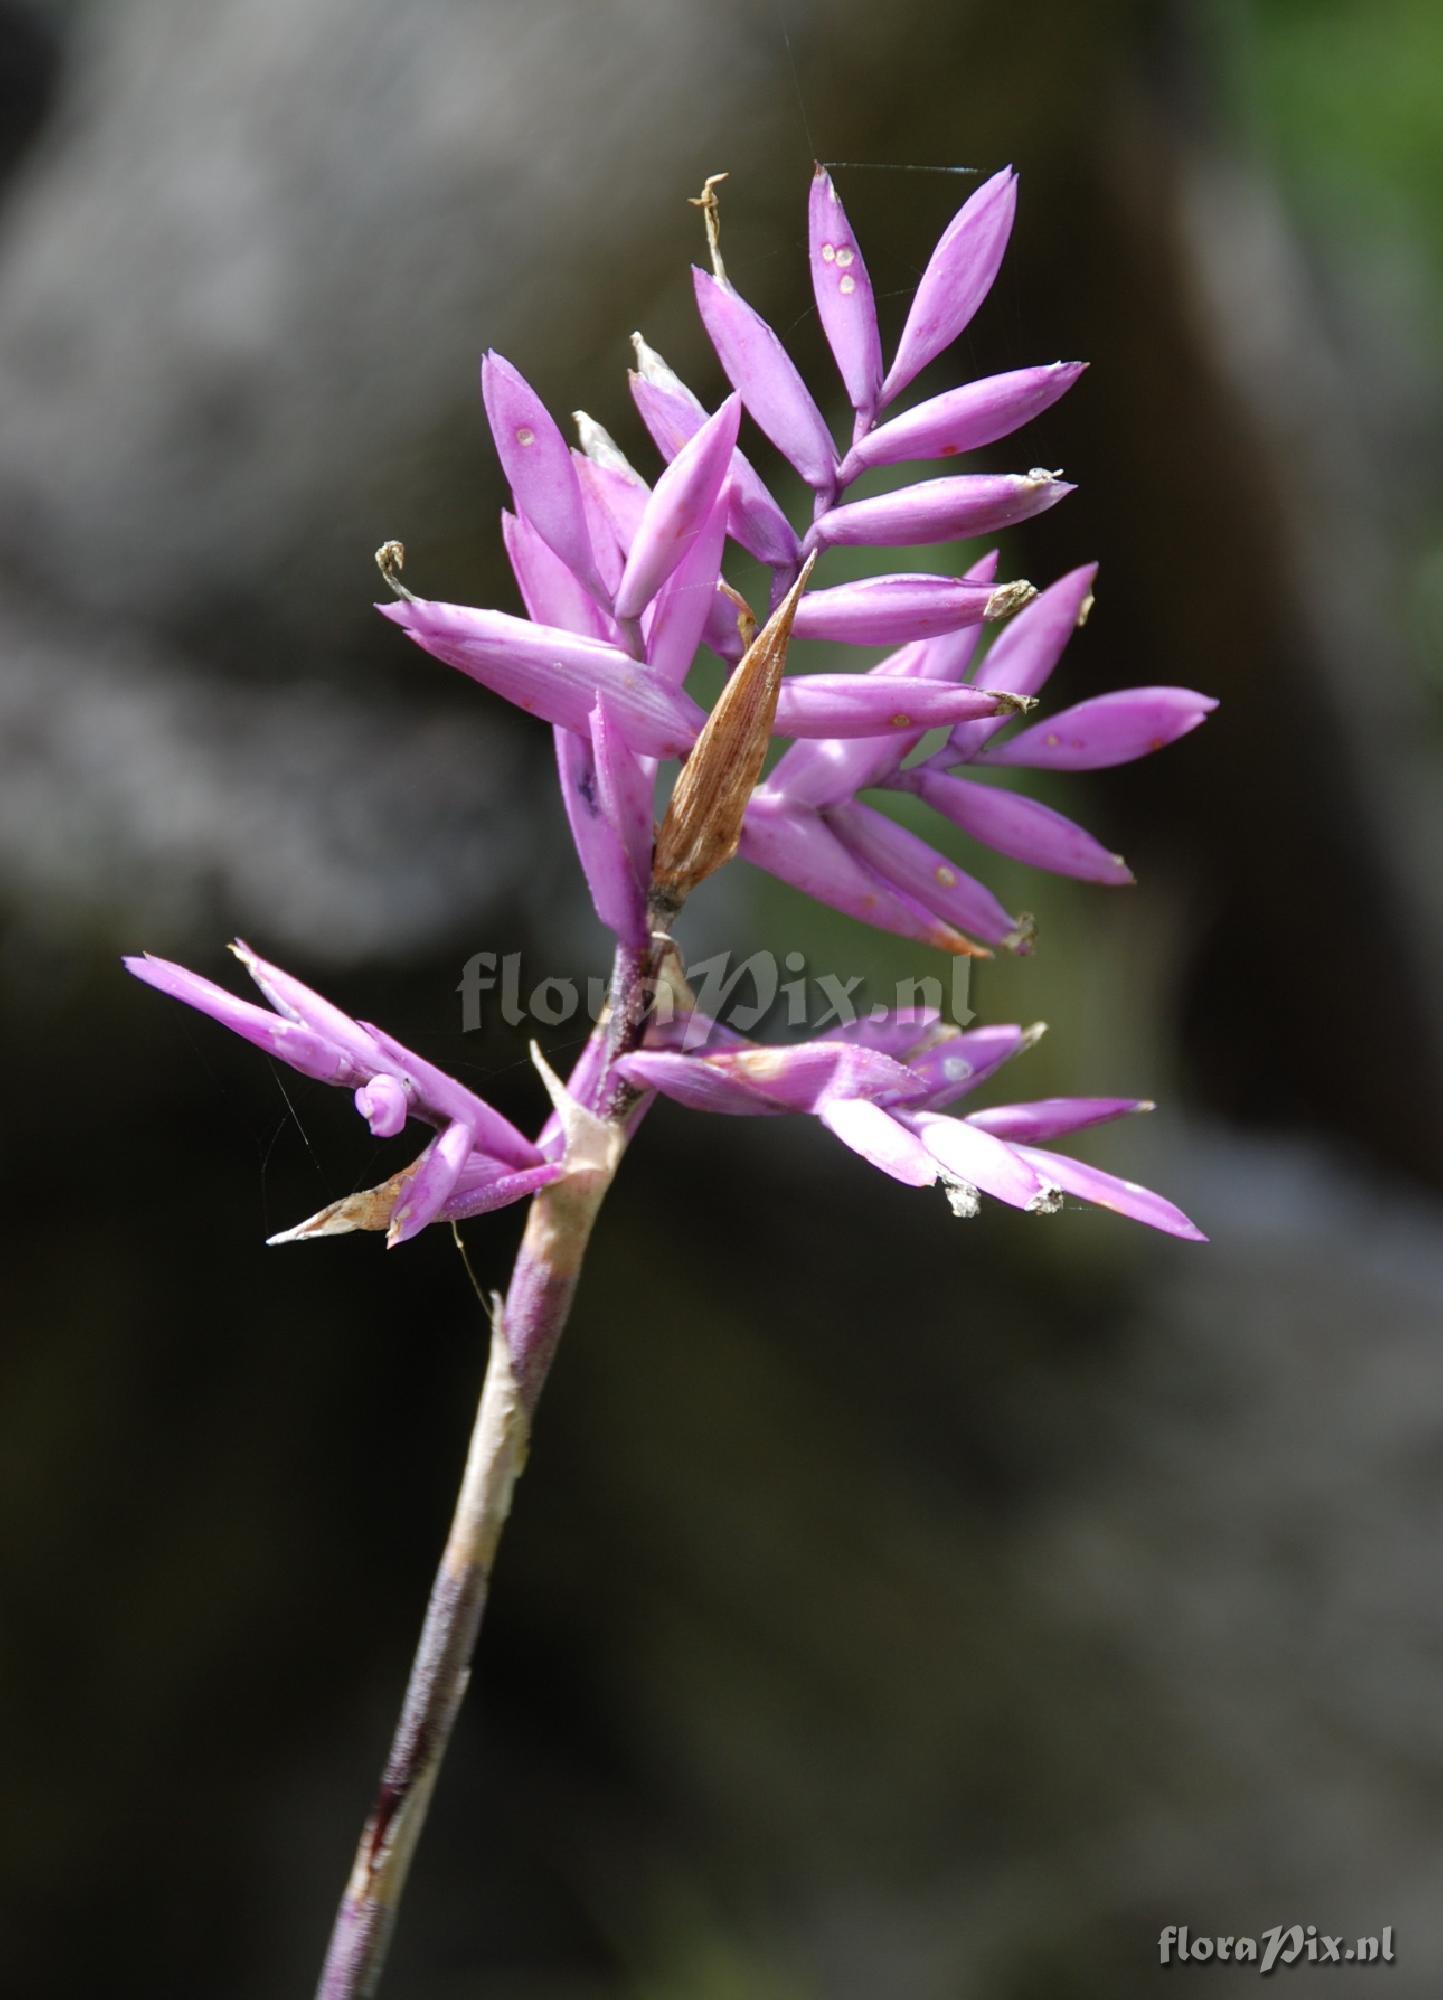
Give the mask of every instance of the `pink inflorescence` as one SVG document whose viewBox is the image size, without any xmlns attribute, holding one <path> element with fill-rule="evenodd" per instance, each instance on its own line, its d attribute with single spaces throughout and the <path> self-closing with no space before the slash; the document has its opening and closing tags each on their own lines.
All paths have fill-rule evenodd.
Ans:
<svg viewBox="0 0 1443 2000">
<path fill-rule="evenodd" d="M 869 277 L 830 176 L 817 170 L 809 204 L 810 266 L 818 312 L 854 415 L 851 443 L 843 453 L 777 335 L 719 273 L 694 272 L 698 310 L 734 392 L 713 414 L 638 335 L 631 387 L 639 414 L 667 466 L 651 488 L 601 427 L 581 418 L 581 447 L 570 450 L 544 405 L 508 361 L 489 353 L 482 364 L 483 397 L 515 504 L 503 528 L 528 619 L 416 599 L 380 607 L 420 645 L 555 726 L 562 790 L 581 862 L 603 923 L 635 944 L 644 934 L 645 879 L 623 820 L 654 793 L 655 759 L 685 756 L 704 719 L 683 686 L 701 646 L 734 665 L 743 644 L 721 570 L 728 540 L 768 567 L 777 603 L 809 554 L 841 546 L 912 547 L 990 535 L 1055 505 L 1073 489 L 1054 472 L 948 473 L 873 497 L 848 498 L 854 483 L 874 468 L 951 461 L 1008 436 L 1064 395 L 1084 366 L 1061 361 L 976 380 L 899 411 L 894 401 L 964 330 L 994 282 L 1012 227 L 1017 181 L 1008 169 L 978 188 L 945 231 L 921 279 L 889 370 L 885 367 Z M 1027 583 L 998 584 L 994 551 L 957 576 L 906 571 L 811 588 L 796 614 L 794 637 L 893 649 L 863 674 L 794 676 L 785 686 L 775 733 L 797 739 L 751 802 L 740 848 L 746 859 L 865 923 L 934 945 L 950 930 L 994 948 L 1027 949 L 1031 927 L 949 857 L 860 798 L 864 792 L 910 791 L 982 846 L 1045 870 L 1112 886 L 1132 880 L 1122 860 L 1050 806 L 956 773 L 963 766 L 1084 770 L 1128 761 L 1179 739 L 1215 706 L 1209 697 L 1178 688 L 1133 689 L 1079 704 L 1025 727 L 1008 727 L 1038 699 L 1090 604 L 1095 566 L 1080 567 L 1038 596 Z M 814 491 L 813 521 L 798 533 L 737 442 L 742 410 Z M 610 785 L 598 784 L 594 716 L 602 708 L 611 723 Z M 924 735 L 954 718 L 943 746 L 916 760 Z M 978 655 L 983 627 L 1001 623 L 997 638 Z"/>
<path fill-rule="evenodd" d="M 495 352 L 482 361 L 483 401 L 513 500 L 501 526 L 526 616 L 401 595 L 379 609 L 421 647 L 552 726 L 564 809 L 599 919 L 631 952 L 646 950 L 657 771 L 662 759 L 686 759 L 707 718 L 684 685 L 703 647 L 735 667 L 748 623 L 722 573 L 729 542 L 765 566 L 775 607 L 814 555 L 823 570 L 796 610 L 793 636 L 890 650 L 862 673 L 794 675 L 783 682 L 772 729 L 792 742 L 747 803 L 739 853 L 809 895 L 878 928 L 955 952 L 1030 948 L 1031 926 L 955 860 L 862 796 L 910 793 L 981 846 L 1044 870 L 1110 886 L 1132 880 L 1123 860 L 1048 805 L 963 771 L 1092 770 L 1136 759 L 1192 731 L 1216 704 L 1173 686 L 1126 689 L 1028 720 L 1091 603 L 1095 565 L 1080 566 L 1045 589 L 998 580 L 996 551 L 980 555 L 961 576 L 908 571 L 827 585 L 826 556 L 835 547 L 912 547 L 989 536 L 1054 506 L 1073 489 L 1054 472 L 946 472 L 872 497 L 850 489 L 875 468 L 955 462 L 1013 433 L 1074 385 L 1084 364 L 1057 362 L 975 380 L 899 410 L 896 401 L 968 325 L 992 286 L 1011 233 L 1017 182 L 1009 169 L 979 187 L 946 228 L 924 271 L 888 367 L 865 263 L 829 175 L 818 168 L 809 197 L 809 257 L 817 310 L 853 416 L 844 451 L 778 337 L 717 268 L 693 273 L 698 311 L 733 392 L 711 412 L 638 334 L 631 394 L 665 465 L 649 485 L 602 428 L 583 416 L 573 449 L 524 377 Z M 1184 1237 L 1199 1232 L 1161 1198 L 1050 1151 L 1044 1141 L 1140 1107 L 1135 1100 L 1057 1100 L 949 1117 L 943 1109 L 1026 1043 L 1018 1027 L 959 1033 L 926 1018 L 892 1017 L 784 1051 L 741 1046 L 718 1027 L 699 1052 L 652 1044 L 617 1065 L 633 1089 L 724 1112 L 809 1111 L 871 1162 L 910 1184 L 945 1183 L 961 1213 L 983 1192 L 1033 1211 L 1073 1194 Z M 347 1086 L 376 1136 L 393 1136 L 412 1117 L 435 1130 L 424 1154 L 392 1186 L 379 1220 L 332 1219 L 325 1228 L 386 1226 L 391 1240 L 520 1198 L 563 1172 L 556 1121 L 534 1145 L 470 1091 L 241 948 L 272 1013 L 160 959 L 128 959 L 131 970 L 311 1076 Z M 741 447 L 745 415 L 812 490 L 811 522 L 795 529 Z"/>
</svg>

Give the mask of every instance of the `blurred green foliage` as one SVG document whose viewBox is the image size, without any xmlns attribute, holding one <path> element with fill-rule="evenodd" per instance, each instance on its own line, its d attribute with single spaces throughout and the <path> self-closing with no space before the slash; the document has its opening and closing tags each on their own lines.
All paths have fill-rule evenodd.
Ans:
<svg viewBox="0 0 1443 2000">
<path fill-rule="evenodd" d="M 1231 9 L 1235 28 L 1231 84 L 1240 124 L 1271 151 L 1309 218 L 1333 236 L 1367 232 L 1406 235 L 1411 262 L 1425 260 L 1438 287 L 1439 332 L 1443 332 L 1443 125 L 1438 109 L 1443 83 L 1443 6 L 1427 0 L 1260 0 L 1245 9 Z"/>
</svg>

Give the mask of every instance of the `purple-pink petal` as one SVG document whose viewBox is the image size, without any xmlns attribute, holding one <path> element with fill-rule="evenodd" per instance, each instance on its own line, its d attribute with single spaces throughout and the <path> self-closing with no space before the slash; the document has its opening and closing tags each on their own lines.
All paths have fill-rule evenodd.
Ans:
<svg viewBox="0 0 1443 2000">
<path fill-rule="evenodd" d="M 687 677 L 705 633 L 727 644 L 727 627 L 737 642 L 734 658 L 741 658 L 735 606 L 718 594 L 730 493 L 723 489 L 657 598 L 646 633 L 646 657 L 655 675 L 669 687 L 680 688 Z"/>
<path fill-rule="evenodd" d="M 918 285 L 881 397 L 887 404 L 964 330 L 990 289 L 1002 261 L 1012 227 L 1016 201 L 1016 176 L 1009 166 L 978 188 L 954 217 L 939 240 Z"/>
<path fill-rule="evenodd" d="M 934 1185 L 938 1177 L 938 1164 L 918 1137 L 881 1106 L 863 1099 L 833 1099 L 822 1106 L 817 1115 L 836 1138 L 874 1166 L 900 1182 L 915 1187 Z"/>
<path fill-rule="evenodd" d="M 881 547 L 917 546 L 992 534 L 1050 509 L 1074 489 L 1072 485 L 1040 469 L 1024 475 L 967 475 L 923 481 L 887 494 L 839 506 L 822 516 L 811 533 L 818 546 L 859 545 Z"/>
<path fill-rule="evenodd" d="M 632 340 L 638 344 L 639 368 L 628 372 L 628 384 L 639 415 L 662 457 L 669 463 L 706 421 L 707 413 L 703 404 L 654 350 L 647 348 L 638 334 Z"/>
<path fill-rule="evenodd" d="M 836 452 L 826 424 L 775 332 L 729 285 L 694 268 L 695 293 L 701 317 L 726 375 L 741 396 L 752 419 L 809 484 L 822 491 L 830 488 L 836 472 Z"/>
<path fill-rule="evenodd" d="M 630 545 L 615 607 L 618 618 L 637 618 L 684 557 L 706 521 L 723 486 L 737 438 L 741 412 L 740 398 L 732 395 L 700 427 L 663 472 L 647 500 Z"/>
<path fill-rule="evenodd" d="M 739 621 L 739 611 L 736 602 L 718 587 L 713 593 L 707 608 L 703 629 L 702 641 L 726 666 L 733 667 L 739 663 L 746 650 Z"/>
<path fill-rule="evenodd" d="M 800 560 L 800 544 L 788 520 L 746 456 L 738 448 L 731 461 L 728 532 L 741 547 L 768 566 L 790 568 Z M 663 457 L 670 460 L 707 417 L 704 407 L 655 351 L 634 334 L 639 368 L 628 376 L 632 394 L 642 419 Z"/>
<path fill-rule="evenodd" d="M 926 1094 L 926 1084 L 893 1057 L 869 1046 L 824 1039 L 786 1046 L 756 1047 L 721 1052 L 700 1059 L 719 1073 L 744 1083 L 780 1107 L 795 1113 L 817 1113 L 823 1105 L 838 1099 L 885 1097 L 890 1102 L 921 1100 Z"/>
<path fill-rule="evenodd" d="M 377 1074 L 354 1092 L 355 1108 L 366 1121 L 373 1136 L 383 1138 L 395 1136 L 403 1129 L 410 1112 L 410 1098 L 403 1083 L 397 1078 L 388 1074 Z"/>
<path fill-rule="evenodd" d="M 1006 611 L 1019 588 L 936 575 L 902 572 L 808 592 L 799 603 L 792 636 L 861 645 L 899 645 L 979 624 Z"/>
<path fill-rule="evenodd" d="M 1054 873 L 1111 886 L 1130 884 L 1134 879 L 1121 856 L 1111 853 L 1075 822 L 1042 803 L 1011 792 L 922 767 L 900 775 L 915 792 L 970 836 L 1010 858 Z"/>
<path fill-rule="evenodd" d="M 483 1150 L 518 1167 L 532 1167 L 540 1162 L 539 1150 L 500 1113 L 468 1089 L 370 1023 L 363 1023 L 382 1051 L 386 1069 L 412 1086 L 418 1103 L 442 1121 L 468 1126 L 476 1144 Z"/>
<path fill-rule="evenodd" d="M 749 1037 L 725 1023 L 696 1010 L 663 1018 L 657 1014 L 648 1025 L 646 1047 L 650 1050 L 688 1054 L 754 1046 Z"/>
<path fill-rule="evenodd" d="M 909 1060 L 909 1067 L 928 1084 L 925 1103 L 927 1110 L 940 1111 L 974 1091 L 1003 1065 L 1018 1055 L 1036 1036 L 1016 1025 L 1001 1024 L 957 1033 L 935 1041 L 929 1048 Z"/>
<path fill-rule="evenodd" d="M 606 807 L 596 755 L 595 743 L 559 726 L 553 730 L 562 796 L 574 845 L 600 923 L 636 950 L 645 944 L 644 893 L 622 843 L 620 831 Z"/>
<path fill-rule="evenodd" d="M 261 1050 L 313 1079 L 330 1083 L 361 1081 L 354 1058 L 315 1030 L 250 1003 L 177 964 L 148 954 L 123 958 L 126 969 L 143 982 L 209 1016 Z"/>
<path fill-rule="evenodd" d="M 955 954 L 966 945 L 957 932 L 911 899 L 893 890 L 876 872 L 856 857 L 817 813 L 790 807 L 770 794 L 755 793 L 746 811 L 739 847 L 742 857 L 824 904 L 878 928 Z"/>
<path fill-rule="evenodd" d="M 517 1171 L 484 1155 L 471 1153 L 452 1191 L 441 1206 L 436 1220 L 460 1221 L 510 1205 L 527 1198 L 558 1179 L 565 1170 L 561 1163 L 549 1161 L 533 1168 Z"/>
<path fill-rule="evenodd" d="M 811 674 L 782 680 L 773 733 L 783 736 L 826 739 L 915 738 L 919 731 L 948 726 L 962 719 L 998 712 L 991 691 L 918 680 L 905 685 L 895 678 L 852 674 Z"/>
<path fill-rule="evenodd" d="M 970 1122 L 1012 1143 L 1037 1143 L 1152 1108 L 1150 1101 L 1112 1098 L 1052 1098 L 970 1112 Z"/>
<path fill-rule="evenodd" d="M 693 1055 L 660 1051 L 644 1051 L 620 1058 L 614 1068 L 635 1085 L 655 1090 L 690 1109 L 714 1114 L 746 1116 L 779 1115 L 783 1109 L 744 1078 L 721 1071 L 705 1060 Z"/>
<path fill-rule="evenodd" d="M 816 168 L 809 196 L 809 252 L 812 280 L 820 320 L 854 410 L 865 419 L 874 410 L 880 392 L 883 370 L 881 346 L 871 282 L 830 175 L 820 166 Z"/>
<path fill-rule="evenodd" d="M 573 461 L 587 506 L 589 527 L 595 542 L 602 539 L 596 528 L 597 515 L 604 520 L 613 545 L 618 552 L 618 585 L 626 556 L 636 535 L 650 495 L 650 488 L 637 476 L 629 475 L 612 466 L 602 465 L 575 451 Z"/>
<path fill-rule="evenodd" d="M 1064 1155 L 1020 1144 L 1015 1150 L 1044 1179 L 1077 1198 L 1176 1237 L 1201 1242 L 1209 1240 L 1180 1209 L 1155 1192 Z"/>
<path fill-rule="evenodd" d="M 591 733 L 603 811 L 620 836 L 621 845 L 637 882 L 644 888 L 650 878 L 654 830 L 655 764 L 631 752 L 604 696 L 599 696 L 591 720 Z"/>
<path fill-rule="evenodd" d="M 475 1135 L 467 1124 L 453 1121 L 432 1139 L 405 1185 L 393 1211 L 386 1244 L 392 1248 L 412 1238 L 437 1217 L 443 1205 L 454 1190 L 465 1163 L 472 1150 Z"/>
<path fill-rule="evenodd" d="M 891 653 L 869 670 L 872 675 L 886 679 L 907 681 L 918 680 L 956 685 L 965 681 L 983 628 L 974 624 L 941 633 L 926 640 L 911 642 Z M 994 548 L 965 570 L 962 582 L 973 585 L 994 586 L 999 552 Z"/>
<path fill-rule="evenodd" d="M 270 1005 L 287 1018 L 313 1030 L 353 1058 L 358 1067 L 357 1082 L 384 1067 L 379 1046 L 362 1025 L 292 975 L 259 957 L 243 940 L 236 940 L 230 947 Z"/>
<path fill-rule="evenodd" d="M 592 596 L 525 518 L 502 510 L 502 538 L 528 617 L 533 621 L 609 642 L 615 639 L 615 627 Z"/>
<path fill-rule="evenodd" d="M 843 461 L 839 482 L 845 486 L 867 469 L 892 464 L 950 458 L 980 449 L 1021 428 L 1066 393 L 1084 371 L 1086 363 L 1056 363 L 984 378 L 945 392 L 871 430 L 856 442 Z"/>
<path fill-rule="evenodd" d="M 1069 639 L 1086 614 L 1097 570 L 1095 562 L 1068 573 L 1040 593 L 1000 630 L 976 672 L 992 689 L 1035 697 L 1050 677 Z M 959 724 L 947 746 L 934 761 L 941 764 L 969 759 L 1005 725 L 1002 721 Z"/>
<path fill-rule="evenodd" d="M 624 554 L 615 529 L 611 511 L 604 503 L 598 487 L 584 469 L 591 463 L 583 453 L 575 453 L 572 460 L 577 469 L 589 537 L 597 569 L 610 598 L 619 583 L 624 565 Z M 644 503 L 648 489 L 637 475 L 634 484 L 640 503 Z"/>
<path fill-rule="evenodd" d="M 920 728 L 894 739 L 878 738 L 794 743 L 775 766 L 769 780 L 772 790 L 798 804 L 821 807 L 840 803 L 889 778 L 927 733 Z M 965 678 L 981 629 L 973 626 L 904 646 L 868 671 L 870 679 L 959 683 Z M 965 581 L 991 584 L 996 575 L 997 553 L 994 549 L 967 570 Z"/>
<path fill-rule="evenodd" d="M 801 548 L 795 531 L 748 458 L 739 450 L 733 454 L 727 530 L 736 544 L 769 568 L 791 570 L 801 562 Z"/>
<path fill-rule="evenodd" d="M 1186 689 L 1171 687 L 1143 687 L 1114 692 L 1085 701 L 980 750 L 976 761 L 987 764 L 1063 770 L 1087 770 L 1107 768 L 1129 762 L 1172 744 L 1199 725 L 1217 705 L 1215 700 Z"/>
<path fill-rule="evenodd" d="M 769 792 L 795 806 L 816 809 L 850 801 L 858 792 L 890 776 L 919 738 L 896 740 L 872 737 L 856 739 L 796 739 L 777 763 L 768 780 Z"/>
<path fill-rule="evenodd" d="M 493 351 L 486 354 L 482 366 L 483 399 L 497 449 L 519 511 L 532 522 L 540 536 L 590 592 L 604 602 L 607 593 L 596 568 L 579 482 L 567 443 L 539 397 L 511 363 Z"/>
<path fill-rule="evenodd" d="M 899 1114 L 947 1174 L 956 1181 L 1020 1209 L 1036 1209 L 1045 1205 L 1046 1195 L 1043 1179 L 1022 1156 L 1007 1144 L 963 1120 L 932 1112 L 907 1110 Z"/>
<path fill-rule="evenodd" d="M 377 608 L 421 647 L 525 710 L 582 735 L 589 734 L 589 717 L 598 695 L 604 693 L 629 746 L 643 755 L 685 757 L 705 718 L 685 693 L 668 688 L 627 654 L 606 643 L 498 612 L 418 599 L 381 605 Z"/>
<path fill-rule="evenodd" d="M 820 1032 L 816 1039 L 866 1046 L 909 1062 L 912 1052 L 938 1029 L 940 1017 L 937 1009 L 926 1005 L 889 1010 L 872 1010 L 852 1021 L 838 1023 Z"/>
<path fill-rule="evenodd" d="M 985 886 L 913 832 L 871 806 L 853 800 L 826 810 L 826 823 L 851 855 L 913 902 L 964 933 L 989 945 L 1020 946 L 1024 941 L 1019 920 L 1006 910 Z"/>
</svg>

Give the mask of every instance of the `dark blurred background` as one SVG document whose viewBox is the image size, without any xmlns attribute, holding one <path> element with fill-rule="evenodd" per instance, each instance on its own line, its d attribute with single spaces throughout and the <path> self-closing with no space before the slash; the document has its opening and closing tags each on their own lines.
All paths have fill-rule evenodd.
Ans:
<svg viewBox="0 0 1443 2000">
<path fill-rule="evenodd" d="M 473 950 L 521 951 L 537 975 L 596 972 L 604 955 L 556 810 L 548 733 L 405 647 L 373 614 L 372 549 L 398 534 L 423 593 L 514 606 L 495 523 L 504 490 L 475 394 L 478 353 L 494 342 L 562 413 L 584 405 L 653 468 L 623 386 L 634 325 L 711 399 L 720 384 L 688 299 L 701 233 L 684 199 L 721 167 L 729 273 L 829 384 L 806 282 L 804 200 L 814 154 L 836 169 L 894 336 L 918 270 L 969 181 L 910 168 L 1019 165 L 1020 221 L 993 297 L 928 383 L 1075 354 L 1094 364 L 1075 394 L 992 460 L 1064 467 L 1081 491 L 1009 544 L 1003 568 L 1039 581 L 1098 556 L 1098 608 L 1058 678 L 1065 696 L 1175 681 L 1223 698 L 1207 729 L 1153 761 L 1044 792 L 1129 854 L 1141 885 L 1122 893 L 991 869 L 1000 893 L 1038 913 L 1041 950 L 973 980 L 980 1017 L 1052 1021 L 1013 1091 L 1154 1094 L 1158 1114 L 1078 1147 L 1181 1200 L 1214 1240 L 1199 1250 L 1075 1207 L 1048 1224 L 990 1207 L 965 1228 L 806 1128 L 653 1114 L 604 1216 L 518 1500 L 477 1676 L 420 1856 L 386 1990 L 413 2000 L 1126 2000 L 1156 1987 L 1162 1925 L 1226 1935 L 1297 1921 L 1348 1935 L 1395 1927 L 1392 1971 L 1328 1969 L 1330 1993 L 1434 1996 L 1443 1981 L 1443 1188 L 1442 732 L 1443 17 L 1431 0 L 976 0 L 411 0 L 12 1 L 0 7 L 0 1003 L 4 1010 L 0 1992 L 232 2000 L 308 1993 L 391 1723 L 465 1445 L 484 1334 L 463 1267 L 442 1231 L 391 1257 L 364 1237 L 271 1252 L 263 1237 L 378 1173 L 350 1107 L 124 980 L 116 955 L 145 946 L 234 982 L 233 932 L 536 1120 L 524 1030 L 463 1035 L 455 982 Z M 876 983 L 940 968 L 736 866 L 687 915 L 692 950 L 774 948 Z M 480 1281 L 503 1283 L 520 1225 L 514 1210 L 467 1230 Z M 1257 1974 L 1207 1969 L 1210 1994 Z"/>
</svg>

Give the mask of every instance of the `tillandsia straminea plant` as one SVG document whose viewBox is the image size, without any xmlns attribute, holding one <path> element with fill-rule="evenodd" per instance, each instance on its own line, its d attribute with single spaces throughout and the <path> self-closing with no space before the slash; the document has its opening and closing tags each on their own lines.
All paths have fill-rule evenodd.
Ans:
<svg viewBox="0 0 1443 2000">
<path fill-rule="evenodd" d="M 597 1211 L 656 1092 L 703 1113 L 810 1116 L 879 1171 L 914 1187 L 940 1185 L 957 1215 L 973 1215 L 982 1195 L 1035 1214 L 1074 1196 L 1183 1239 L 1201 1234 L 1168 1200 L 1054 1149 L 1079 1129 L 1150 1107 L 1136 1099 L 1079 1096 L 973 1109 L 972 1094 L 1035 1039 L 1035 1028 L 949 1025 L 929 1008 L 878 1009 L 790 1046 L 761 1046 L 697 1009 L 673 943 L 674 921 L 697 886 L 737 854 L 859 921 L 955 956 L 1031 950 L 1032 928 L 954 860 L 862 796 L 910 792 L 979 844 L 1043 869 L 1111 886 L 1131 880 L 1121 860 L 1052 808 L 963 771 L 1090 770 L 1129 761 L 1172 742 L 1202 721 L 1213 701 L 1182 688 L 1143 687 L 1101 696 L 1024 723 L 1093 601 L 1091 564 L 1042 589 L 997 578 L 995 553 L 956 575 L 906 572 L 826 585 L 826 556 L 836 546 L 900 547 L 984 537 L 1055 505 L 1071 490 L 1054 472 L 950 473 L 868 496 L 853 491 L 873 469 L 951 461 L 1008 436 L 1074 385 L 1082 364 L 1028 365 L 898 408 L 905 391 L 968 325 L 994 280 L 1011 230 L 1017 185 L 1010 169 L 979 186 L 945 230 L 923 273 L 888 368 L 865 266 L 828 173 L 819 169 L 810 189 L 809 244 L 814 301 L 854 418 L 844 451 L 776 335 L 726 280 L 713 182 L 702 194 L 712 268 L 694 272 L 698 310 L 733 392 L 711 412 L 638 335 L 630 390 L 665 466 L 649 486 L 601 427 L 582 414 L 574 450 L 517 369 L 493 352 L 482 363 L 482 397 L 514 501 L 501 526 L 526 616 L 424 600 L 404 587 L 397 543 L 377 558 L 395 598 L 380 609 L 421 648 L 553 726 L 562 800 L 597 914 L 616 942 L 608 1006 L 564 1084 L 535 1056 L 552 1111 L 533 1140 L 459 1082 L 237 943 L 266 1008 L 153 956 L 126 961 L 137 977 L 200 1010 L 307 1076 L 346 1087 L 375 1135 L 430 1128 L 420 1156 L 381 1185 L 341 1199 L 273 1241 L 383 1230 L 390 1245 L 525 1198 L 531 1206 L 509 1288 L 494 1304 L 489 1360 L 456 1509 L 390 1753 L 342 1900 L 318 1993 L 331 2000 L 374 1991 L 409 1864 L 463 1691 L 498 1542 Z M 812 489 L 812 521 L 797 530 L 740 449 L 744 413 Z M 783 676 L 792 635 L 890 651 L 867 671 Z M 769 605 L 754 610 L 724 578 L 729 541 L 769 575 Z M 702 647 L 730 669 L 709 715 L 685 691 Z M 657 825 L 658 767 L 670 759 L 681 768 Z M 791 745 L 761 778 L 772 736 Z"/>
</svg>

